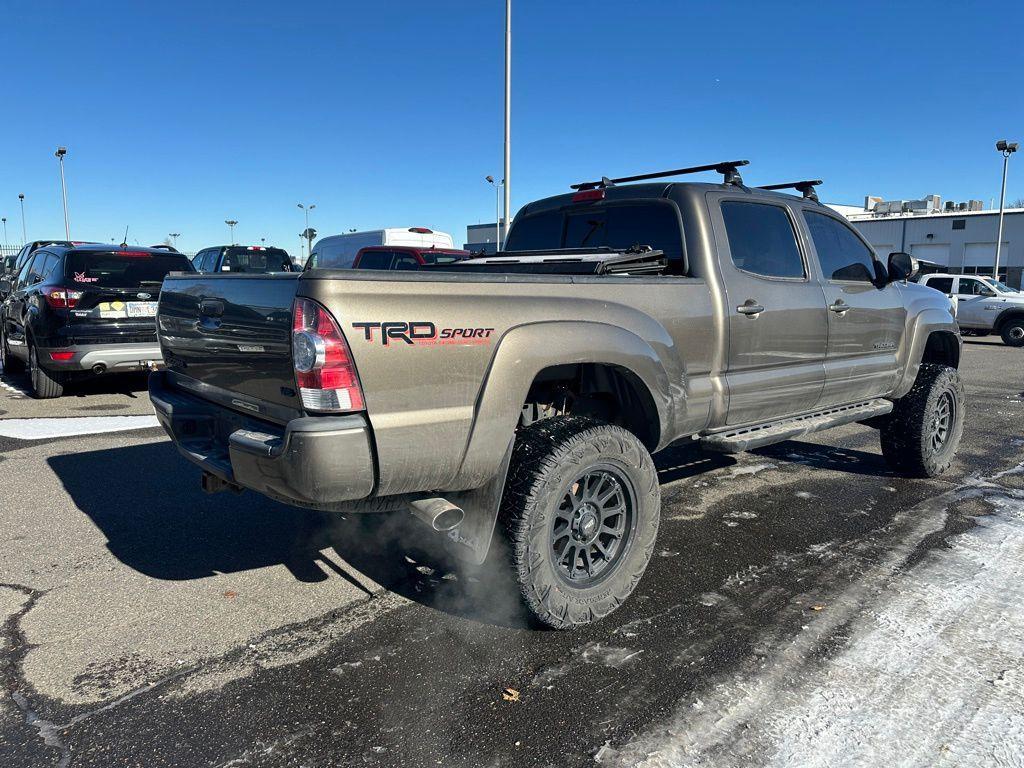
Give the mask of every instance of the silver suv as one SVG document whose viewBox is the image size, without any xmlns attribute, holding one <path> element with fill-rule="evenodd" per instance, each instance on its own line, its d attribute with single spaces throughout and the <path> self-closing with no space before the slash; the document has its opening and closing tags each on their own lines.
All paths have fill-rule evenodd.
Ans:
<svg viewBox="0 0 1024 768">
<path fill-rule="evenodd" d="M 937 273 L 925 275 L 919 278 L 919 283 L 935 289 L 958 300 L 957 320 L 964 335 L 985 336 L 993 332 L 998 333 L 1005 344 L 1016 347 L 1024 346 L 1024 293 L 1017 291 L 990 277 L 983 276 Z"/>
</svg>

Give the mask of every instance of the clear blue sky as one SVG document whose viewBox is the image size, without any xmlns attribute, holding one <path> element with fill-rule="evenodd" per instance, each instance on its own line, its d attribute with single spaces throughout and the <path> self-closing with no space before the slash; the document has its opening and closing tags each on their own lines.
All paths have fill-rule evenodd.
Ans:
<svg viewBox="0 0 1024 768">
<path fill-rule="evenodd" d="M 266 239 L 297 253 L 303 221 L 297 201 L 316 203 L 312 224 L 323 234 L 385 226 L 423 225 L 450 231 L 461 244 L 466 224 L 493 220 L 494 196 L 482 177 L 502 173 L 502 0 L 439 2 L 70 3 L 37 0 L 5 3 L 1 30 L 3 115 L 0 125 L 0 206 L 11 241 L 21 241 L 17 194 L 24 191 L 30 238 L 63 234 L 55 147 L 66 143 L 72 236 L 83 239 L 119 239 L 130 223 L 130 241 L 159 242 L 171 231 L 182 232 L 178 247 L 189 250 L 227 241 L 224 218 L 238 219 L 238 241 Z M 868 193 L 891 197 L 998 198 L 1000 162 L 992 144 L 1003 136 L 1024 140 L 1024 7 L 1019 3 L 694 3 L 678 1 L 515 0 L 513 79 L 513 207 L 564 189 L 575 180 L 747 157 L 751 184 L 821 176 L 828 201 L 857 203 Z M 1023 152 L 1011 163 L 1010 199 L 1024 196 Z"/>
</svg>

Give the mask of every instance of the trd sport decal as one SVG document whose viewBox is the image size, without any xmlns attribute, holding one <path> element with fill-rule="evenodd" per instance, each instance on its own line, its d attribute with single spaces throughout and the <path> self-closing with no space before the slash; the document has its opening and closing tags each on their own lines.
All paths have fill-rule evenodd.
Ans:
<svg viewBox="0 0 1024 768">
<path fill-rule="evenodd" d="M 415 322 L 394 322 L 355 322 L 351 324 L 354 329 L 362 330 L 365 342 L 378 342 L 385 346 L 399 342 L 411 345 L 476 345 L 489 344 L 493 328 L 474 327 L 458 328 L 443 328 L 438 330 L 435 324 L 429 321 Z"/>
</svg>

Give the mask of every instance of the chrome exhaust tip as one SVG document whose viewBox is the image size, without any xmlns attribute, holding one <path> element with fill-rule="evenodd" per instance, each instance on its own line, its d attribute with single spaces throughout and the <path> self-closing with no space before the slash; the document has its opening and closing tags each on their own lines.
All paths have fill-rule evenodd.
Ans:
<svg viewBox="0 0 1024 768">
<path fill-rule="evenodd" d="M 434 497 L 408 502 L 409 511 L 416 517 L 437 532 L 447 532 L 455 528 L 463 521 L 465 514 L 463 509 L 442 498 Z"/>
</svg>

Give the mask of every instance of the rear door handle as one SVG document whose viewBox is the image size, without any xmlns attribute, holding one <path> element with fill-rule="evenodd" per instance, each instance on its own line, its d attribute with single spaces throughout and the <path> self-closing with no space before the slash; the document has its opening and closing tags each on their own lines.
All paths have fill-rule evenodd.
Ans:
<svg viewBox="0 0 1024 768">
<path fill-rule="evenodd" d="M 749 298 L 745 303 L 737 307 L 737 312 L 748 316 L 749 317 L 755 317 L 765 310 L 765 307 L 755 302 L 757 301 Z"/>
<path fill-rule="evenodd" d="M 851 306 L 847 304 L 841 299 L 839 299 L 833 304 L 829 306 L 829 310 L 840 315 L 841 316 L 851 309 Z"/>
</svg>

